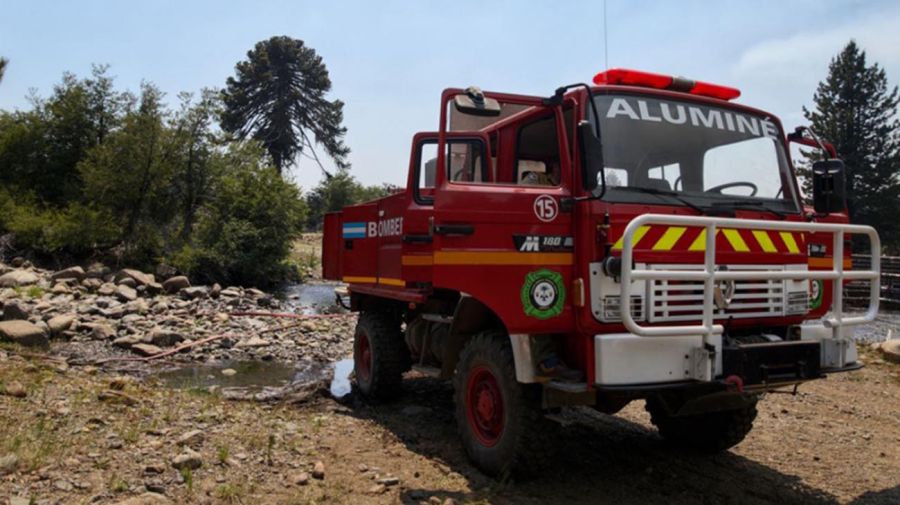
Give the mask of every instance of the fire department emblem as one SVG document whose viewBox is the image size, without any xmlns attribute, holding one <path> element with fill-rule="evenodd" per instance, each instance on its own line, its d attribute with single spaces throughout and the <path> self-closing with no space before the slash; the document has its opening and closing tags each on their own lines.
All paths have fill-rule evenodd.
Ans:
<svg viewBox="0 0 900 505">
<path fill-rule="evenodd" d="M 562 276 L 557 272 L 546 269 L 541 269 L 528 274 L 522 287 L 520 296 L 525 314 L 540 319 L 546 319 L 557 316 L 562 312 L 565 299 L 565 291 Z"/>
<path fill-rule="evenodd" d="M 810 309 L 814 310 L 820 308 L 822 304 L 824 291 L 823 286 L 823 280 L 810 280 Z"/>
</svg>

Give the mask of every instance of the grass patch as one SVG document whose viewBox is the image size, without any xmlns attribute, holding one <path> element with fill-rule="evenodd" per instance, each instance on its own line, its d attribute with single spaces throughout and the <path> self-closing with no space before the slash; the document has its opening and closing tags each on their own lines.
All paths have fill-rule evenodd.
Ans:
<svg viewBox="0 0 900 505">
<path fill-rule="evenodd" d="M 237 504 L 242 504 L 249 491 L 247 487 L 243 484 L 226 483 L 216 487 L 213 494 L 215 498 L 219 499 L 222 503 Z"/>
<path fill-rule="evenodd" d="M 39 286 L 33 285 L 27 288 L 25 292 L 26 295 L 31 298 L 41 298 L 45 294 L 45 290 Z"/>
</svg>

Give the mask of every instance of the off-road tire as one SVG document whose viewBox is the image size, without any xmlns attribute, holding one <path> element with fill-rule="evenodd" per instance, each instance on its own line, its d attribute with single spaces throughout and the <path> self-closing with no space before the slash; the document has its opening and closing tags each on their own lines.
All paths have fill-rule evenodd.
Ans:
<svg viewBox="0 0 900 505">
<path fill-rule="evenodd" d="M 752 429 L 754 420 L 757 416 L 756 399 L 748 406 L 737 409 L 685 416 L 671 416 L 659 401 L 651 399 L 647 401 L 646 408 L 651 417 L 651 421 L 657 428 L 660 434 L 665 441 L 677 447 L 699 453 L 712 454 L 725 451 L 741 442 Z"/>
<path fill-rule="evenodd" d="M 513 476 L 526 478 L 534 476 L 552 457 L 552 440 L 553 424 L 544 418 L 540 405 L 540 385 L 520 384 L 516 380 L 514 359 L 508 336 L 501 331 L 485 331 L 475 335 L 467 342 L 460 355 L 454 379 L 454 396 L 458 429 L 465 450 L 472 462 L 486 474 L 503 479 Z M 502 396 L 502 426 L 496 434 L 486 435 L 474 419 L 477 413 L 469 412 L 470 408 L 483 393 L 479 395 L 473 391 L 472 380 L 478 388 L 478 377 L 493 377 L 497 392 Z"/>
<path fill-rule="evenodd" d="M 402 374 L 409 368 L 409 353 L 403 338 L 399 320 L 388 313 L 371 311 L 362 311 L 359 316 L 354 336 L 354 372 L 357 388 L 367 400 L 375 402 L 386 401 L 397 397 L 401 391 Z"/>
</svg>

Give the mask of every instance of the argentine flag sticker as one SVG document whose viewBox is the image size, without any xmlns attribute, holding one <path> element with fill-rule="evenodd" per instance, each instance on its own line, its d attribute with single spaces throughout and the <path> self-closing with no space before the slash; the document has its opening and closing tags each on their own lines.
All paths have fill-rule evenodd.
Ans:
<svg viewBox="0 0 900 505">
<path fill-rule="evenodd" d="M 343 224 L 343 238 L 350 239 L 365 238 L 366 234 L 366 222 L 349 222 Z"/>
</svg>

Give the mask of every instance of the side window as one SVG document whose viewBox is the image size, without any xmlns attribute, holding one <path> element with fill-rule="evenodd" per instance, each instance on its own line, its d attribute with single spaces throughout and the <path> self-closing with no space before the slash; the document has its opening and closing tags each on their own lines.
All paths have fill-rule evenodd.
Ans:
<svg viewBox="0 0 900 505">
<path fill-rule="evenodd" d="M 479 140 L 455 140 L 447 142 L 447 154 L 448 166 L 447 179 L 452 182 L 479 183 L 488 182 L 488 176 L 483 142 Z"/>
<path fill-rule="evenodd" d="M 513 183 L 521 185 L 556 186 L 560 184 L 561 176 L 559 145 L 554 115 L 549 115 L 522 126 L 519 131 L 516 148 L 516 162 Z"/>
<path fill-rule="evenodd" d="M 490 178 L 484 153 L 484 143 L 479 139 L 451 139 L 446 142 L 447 178 L 450 182 L 465 183 L 479 183 L 488 182 Z M 438 153 L 438 142 L 434 138 L 422 142 L 419 146 L 417 153 L 417 172 L 415 179 L 417 183 L 413 193 L 414 200 L 418 203 L 424 205 L 433 205 L 433 197 L 436 180 L 436 172 Z"/>
<path fill-rule="evenodd" d="M 665 190 L 681 190 L 682 181 L 681 180 L 681 168 L 679 163 L 674 163 L 661 166 L 653 167 L 647 170 L 647 182 L 646 186 L 651 188 Z"/>
<path fill-rule="evenodd" d="M 628 171 L 620 168 L 606 167 L 604 169 L 604 174 L 607 187 L 625 187 L 629 186 Z"/>
</svg>

